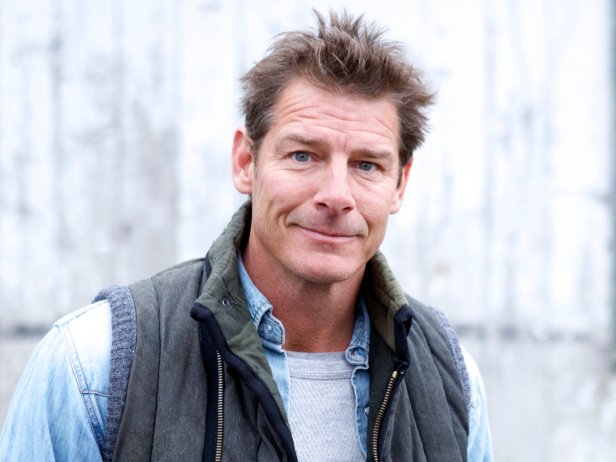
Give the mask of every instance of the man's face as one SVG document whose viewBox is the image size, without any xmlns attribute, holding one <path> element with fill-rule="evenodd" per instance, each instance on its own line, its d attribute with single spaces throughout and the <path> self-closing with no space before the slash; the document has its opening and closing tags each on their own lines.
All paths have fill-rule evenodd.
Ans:
<svg viewBox="0 0 616 462">
<path fill-rule="evenodd" d="M 399 211 L 410 168 L 410 163 L 400 172 L 398 153 L 399 120 L 394 104 L 384 99 L 375 100 L 330 93 L 298 78 L 290 83 L 281 94 L 274 108 L 273 124 L 263 139 L 255 162 L 251 150 L 252 142 L 242 130 L 236 131 L 233 153 L 233 172 L 235 185 L 240 192 L 252 195 L 252 224 L 245 256 L 251 268 L 275 278 L 290 278 L 318 284 L 330 284 L 363 277 L 365 265 L 378 249 L 384 237 L 389 215 Z"/>
</svg>

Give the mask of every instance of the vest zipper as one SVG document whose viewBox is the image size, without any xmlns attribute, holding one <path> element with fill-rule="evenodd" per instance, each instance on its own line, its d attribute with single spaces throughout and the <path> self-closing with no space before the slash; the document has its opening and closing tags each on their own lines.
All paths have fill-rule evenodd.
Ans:
<svg viewBox="0 0 616 462">
<path fill-rule="evenodd" d="M 217 401 L 217 431 L 215 451 L 215 462 L 221 462 L 222 460 L 223 439 L 224 423 L 224 374 L 222 357 L 217 350 L 216 355 L 218 380 Z"/>
<path fill-rule="evenodd" d="M 388 382 L 383 400 L 375 421 L 372 437 L 372 456 L 374 462 L 378 462 L 378 441 L 381 424 L 387 408 L 396 380 L 398 376 L 398 371 L 394 370 Z"/>
<path fill-rule="evenodd" d="M 226 339 L 210 309 L 198 302 L 192 308 L 191 315 L 195 320 L 200 321 L 201 336 L 203 340 L 201 345 L 207 379 L 214 399 L 208 400 L 210 407 L 206 411 L 206 415 L 217 415 L 208 422 L 206 418 L 206 430 L 204 450 L 205 460 L 221 461 L 223 448 L 224 402 L 224 373 L 223 364 L 234 370 L 243 380 L 251 392 L 255 394 L 262 406 L 275 434 L 279 437 L 279 444 L 290 462 L 298 462 L 290 430 L 284 422 L 283 414 L 265 383 L 243 359 L 229 349 Z"/>
</svg>

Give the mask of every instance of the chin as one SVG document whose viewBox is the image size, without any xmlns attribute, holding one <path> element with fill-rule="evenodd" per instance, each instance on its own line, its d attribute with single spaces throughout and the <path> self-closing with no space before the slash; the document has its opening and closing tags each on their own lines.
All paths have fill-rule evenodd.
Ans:
<svg viewBox="0 0 616 462">
<path fill-rule="evenodd" d="M 347 265 L 337 265 L 329 264 L 325 261 L 322 261 L 314 265 L 308 265 L 304 264 L 296 268 L 295 274 L 300 279 L 313 284 L 326 285 L 341 283 L 353 279 L 358 273 L 360 269 L 355 266 L 351 267 Z"/>
</svg>

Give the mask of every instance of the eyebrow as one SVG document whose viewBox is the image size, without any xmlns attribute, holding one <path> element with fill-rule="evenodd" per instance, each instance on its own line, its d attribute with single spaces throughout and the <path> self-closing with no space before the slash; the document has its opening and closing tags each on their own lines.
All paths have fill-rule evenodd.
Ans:
<svg viewBox="0 0 616 462">
<path fill-rule="evenodd" d="M 294 142 L 321 150 L 325 150 L 327 143 L 318 139 L 310 138 L 294 133 L 290 133 L 279 140 L 278 145 L 279 147 L 289 142 Z M 371 159 L 385 159 L 395 157 L 395 153 L 385 150 L 375 150 L 363 148 L 353 151 L 356 154 Z"/>
<path fill-rule="evenodd" d="M 293 142 L 297 143 L 311 147 L 320 148 L 325 148 L 326 143 L 319 140 L 318 139 L 308 138 L 299 134 L 291 133 L 279 140 L 278 145 L 282 145 L 286 143 Z"/>
</svg>

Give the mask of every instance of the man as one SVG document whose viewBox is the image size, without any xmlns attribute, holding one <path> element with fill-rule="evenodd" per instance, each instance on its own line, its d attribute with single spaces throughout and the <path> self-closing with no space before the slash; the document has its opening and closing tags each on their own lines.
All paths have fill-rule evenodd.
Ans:
<svg viewBox="0 0 616 462">
<path fill-rule="evenodd" d="M 127 288 L 115 287 L 102 292 L 95 303 L 60 320 L 38 348 L 20 382 L 0 442 L 1 460 L 335 460 L 490 461 L 490 439 L 480 376 L 470 356 L 461 350 L 443 315 L 404 295 L 379 250 L 390 214 L 399 211 L 412 163 L 412 153 L 423 141 L 426 122 L 424 111 L 433 99 L 396 44 L 383 40 L 380 30 L 348 15 L 332 14 L 328 22 L 317 13 L 317 33 L 293 32 L 280 36 L 267 55 L 243 77 L 245 127 L 236 131 L 232 151 L 232 178 L 238 191 L 251 196 L 203 259 L 186 262 Z"/>
</svg>

